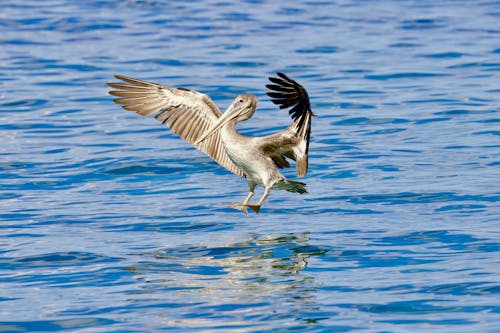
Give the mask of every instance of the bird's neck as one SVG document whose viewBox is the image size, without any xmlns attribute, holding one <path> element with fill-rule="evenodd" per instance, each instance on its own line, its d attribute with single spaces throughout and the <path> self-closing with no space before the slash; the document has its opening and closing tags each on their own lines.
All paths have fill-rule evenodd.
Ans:
<svg viewBox="0 0 500 333">
<path fill-rule="evenodd" d="M 221 134 L 224 141 L 224 137 L 228 138 L 230 137 L 234 138 L 242 135 L 237 131 L 236 126 L 236 122 L 232 121 L 229 121 L 228 123 L 224 125 L 224 126 L 221 130 Z"/>
</svg>

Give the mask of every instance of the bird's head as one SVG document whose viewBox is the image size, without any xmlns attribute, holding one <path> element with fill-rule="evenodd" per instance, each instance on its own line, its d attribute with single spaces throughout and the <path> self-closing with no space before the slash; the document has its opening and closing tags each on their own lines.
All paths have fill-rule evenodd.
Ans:
<svg viewBox="0 0 500 333">
<path fill-rule="evenodd" d="M 254 113 L 258 104 L 258 100 L 255 96 L 247 94 L 241 94 L 236 97 L 223 115 L 218 119 L 217 123 L 204 133 L 194 144 L 199 144 L 205 140 L 218 130 L 228 123 L 231 122 L 237 122 L 246 120 L 250 118 Z"/>
<path fill-rule="evenodd" d="M 250 118 L 254 113 L 256 109 L 258 102 L 257 98 L 255 96 L 247 94 L 242 94 L 237 96 L 221 118 L 227 114 L 231 114 L 230 119 L 234 119 L 237 122 L 246 120 Z"/>
</svg>

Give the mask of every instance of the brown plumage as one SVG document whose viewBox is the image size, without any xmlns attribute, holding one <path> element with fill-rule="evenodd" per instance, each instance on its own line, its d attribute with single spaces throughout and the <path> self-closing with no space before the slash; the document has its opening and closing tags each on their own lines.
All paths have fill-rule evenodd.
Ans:
<svg viewBox="0 0 500 333">
<path fill-rule="evenodd" d="M 291 108 L 289 112 L 293 120 L 292 124 L 283 131 L 265 137 L 250 137 L 240 134 L 234 126 L 237 122 L 249 119 L 256 110 L 258 100 L 255 96 L 243 94 L 238 96 L 223 115 L 219 109 L 207 95 L 186 88 L 172 88 L 118 75 L 114 77 L 126 83 L 108 83 L 109 88 L 117 89 L 108 92 L 116 98 L 114 103 L 121 104 L 124 109 L 146 116 L 155 113 L 156 118 L 185 140 L 211 157 L 223 167 L 241 177 L 246 177 L 249 185 L 249 193 L 243 204 L 230 206 L 247 212 L 247 206 L 258 212 L 270 189 L 281 189 L 298 193 L 307 193 L 304 183 L 288 180 L 283 177 L 276 168 L 291 167 L 286 158 L 296 161 L 296 172 L 299 177 L 306 175 L 308 167 L 308 154 L 312 114 L 309 98 L 305 88 L 284 74 L 278 72 L 276 77 L 270 77 L 271 84 L 266 85 L 271 91 L 266 94 L 282 109 Z M 256 184 L 265 187 L 264 194 L 256 205 L 249 205 Z"/>
<path fill-rule="evenodd" d="M 192 144 L 198 149 L 205 153 L 226 169 L 241 177 L 245 177 L 244 173 L 230 160 L 222 146 L 219 133 L 199 144 L 195 144 L 196 140 L 217 122 L 222 113 L 207 95 L 191 90 L 183 88 L 172 88 L 122 76 L 116 74 L 116 78 L 129 84 L 113 83 L 108 83 L 109 87 L 120 90 L 109 91 L 112 96 L 122 97 L 113 101 L 118 104 L 123 104 L 124 110 L 133 111 L 139 114 L 145 116 L 158 112 L 155 117 L 174 132 L 186 141 Z"/>
</svg>

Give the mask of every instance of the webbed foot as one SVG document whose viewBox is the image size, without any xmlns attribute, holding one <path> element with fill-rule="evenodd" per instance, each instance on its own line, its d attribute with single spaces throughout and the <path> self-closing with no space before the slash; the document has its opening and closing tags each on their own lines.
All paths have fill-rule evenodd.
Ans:
<svg viewBox="0 0 500 333">
<path fill-rule="evenodd" d="M 248 209 L 246 208 L 250 207 L 248 205 L 238 204 L 234 204 L 232 205 L 228 205 L 227 207 L 239 210 L 245 213 L 246 216 L 248 216 Z"/>
<path fill-rule="evenodd" d="M 260 210 L 261 205 L 249 205 L 247 206 L 258 214 Z"/>
</svg>

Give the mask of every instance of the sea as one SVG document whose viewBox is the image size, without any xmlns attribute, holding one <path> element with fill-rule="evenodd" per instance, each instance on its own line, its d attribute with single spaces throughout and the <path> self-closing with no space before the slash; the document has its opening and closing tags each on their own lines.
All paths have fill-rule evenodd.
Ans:
<svg viewBox="0 0 500 333">
<path fill-rule="evenodd" d="M 0 332 L 257 332 L 261 333 L 302 332 L 417 332 L 450 333 L 500 332 L 500 1 L 431 0 L 181 1 L 138 0 L 24 0 L 0 2 Z M 152 117 L 142 117 L 113 103 L 107 83 L 118 81 L 112 75 L 124 75 L 169 86 L 189 88 L 208 94 L 223 112 L 239 93 L 255 94 L 260 102 L 255 116 L 237 126 L 241 133 L 252 136 L 267 135 L 284 129 L 292 122 L 287 112 L 276 107 L 265 94 L 269 76 L 284 72 L 307 89 L 313 112 L 308 174 L 299 180 L 293 167 L 282 171 L 285 177 L 307 183 L 308 195 L 273 190 L 259 213 L 244 214 L 227 206 L 243 201 L 248 191 L 246 180 L 235 176 L 168 130 Z M 263 193 L 257 188 L 255 199 Z"/>
</svg>

